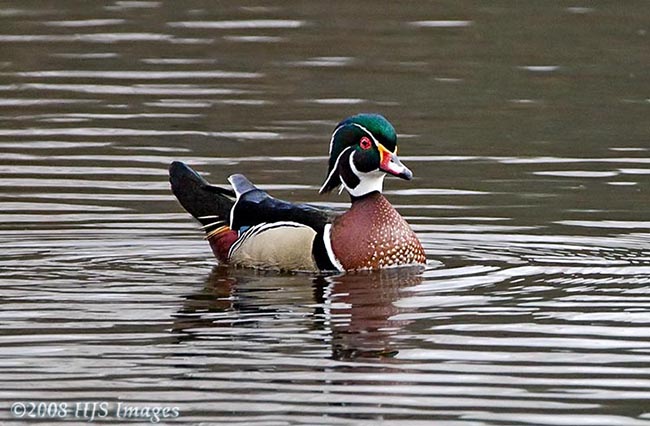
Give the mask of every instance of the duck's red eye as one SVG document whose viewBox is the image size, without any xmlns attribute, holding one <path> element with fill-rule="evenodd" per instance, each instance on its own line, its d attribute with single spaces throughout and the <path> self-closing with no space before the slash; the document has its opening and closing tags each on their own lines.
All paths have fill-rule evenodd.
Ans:
<svg viewBox="0 0 650 426">
<path fill-rule="evenodd" d="M 372 144 L 371 140 L 367 137 L 363 136 L 365 137 L 362 137 L 359 144 L 362 149 L 366 150 L 371 148 Z"/>
</svg>

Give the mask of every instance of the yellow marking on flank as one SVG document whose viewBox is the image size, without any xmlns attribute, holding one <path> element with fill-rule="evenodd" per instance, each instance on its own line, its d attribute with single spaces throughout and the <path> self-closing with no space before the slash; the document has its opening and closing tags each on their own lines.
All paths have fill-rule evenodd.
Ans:
<svg viewBox="0 0 650 426">
<path fill-rule="evenodd" d="M 205 239 L 209 239 L 225 232 L 231 231 L 230 230 L 229 226 L 225 225 L 222 226 L 208 233 L 205 237 Z"/>
</svg>

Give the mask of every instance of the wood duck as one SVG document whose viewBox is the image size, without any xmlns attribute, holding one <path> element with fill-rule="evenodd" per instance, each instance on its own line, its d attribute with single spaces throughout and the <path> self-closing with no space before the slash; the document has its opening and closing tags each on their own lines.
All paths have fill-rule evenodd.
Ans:
<svg viewBox="0 0 650 426">
<path fill-rule="evenodd" d="M 382 194 L 383 182 L 387 173 L 410 181 L 412 173 L 397 157 L 397 136 L 393 127 L 383 116 L 376 114 L 358 114 L 341 121 L 336 127 L 332 135 L 329 148 L 329 165 L 326 179 L 319 192 L 323 195 L 338 187 L 347 190 L 351 198 L 351 209 L 343 212 L 307 204 L 296 204 L 276 199 L 256 187 L 242 174 L 234 174 L 228 178 L 233 190 L 211 185 L 184 163 L 176 161 L 171 163 L 169 171 L 172 190 L 182 206 L 202 224 L 214 255 L 220 263 L 253 268 L 298 271 L 348 271 L 425 264 L 426 258 L 422 245 L 408 224 Z"/>
</svg>

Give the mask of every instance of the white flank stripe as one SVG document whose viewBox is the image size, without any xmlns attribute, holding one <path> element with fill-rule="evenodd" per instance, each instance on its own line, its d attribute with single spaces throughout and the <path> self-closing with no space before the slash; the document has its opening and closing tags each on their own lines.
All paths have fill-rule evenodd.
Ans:
<svg viewBox="0 0 650 426">
<path fill-rule="evenodd" d="M 233 205 L 230 211 L 230 218 L 229 227 L 233 230 L 234 214 L 235 210 L 238 202 L 239 202 L 241 194 L 237 189 L 233 183 L 231 175 L 228 179 L 228 180 L 235 193 L 236 197 L 235 203 Z"/>
<path fill-rule="evenodd" d="M 324 244 L 329 258 L 332 264 L 336 267 L 339 272 L 344 272 L 344 268 L 338 260 L 335 255 L 331 243 L 331 224 L 326 224 L 324 228 L 323 237 Z"/>
</svg>

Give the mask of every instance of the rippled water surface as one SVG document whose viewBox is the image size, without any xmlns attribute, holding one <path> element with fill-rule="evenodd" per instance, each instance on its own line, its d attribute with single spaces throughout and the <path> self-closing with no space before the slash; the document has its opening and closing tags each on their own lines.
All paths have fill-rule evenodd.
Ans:
<svg viewBox="0 0 650 426">
<path fill-rule="evenodd" d="M 9 412 L 14 402 L 68 404 L 67 421 L 85 423 L 88 415 L 72 408 L 81 400 L 107 404 L 99 420 L 121 425 L 118 405 L 175 408 L 161 423 L 288 425 L 650 425 L 650 101 L 649 2 L 427 1 L 398 2 L 124 1 L 102 2 L 9 0 L 0 3 L 0 414 L 1 424 L 52 423 L 47 414 Z M 337 276 L 286 275 L 217 268 L 199 228 L 179 206 L 169 191 L 166 168 L 171 159 L 185 160 L 217 183 L 239 171 L 280 198 L 345 206 L 345 196 L 316 194 L 325 174 L 328 137 L 338 119 L 360 111 L 380 111 L 394 123 L 401 137 L 400 154 L 417 176 L 411 183 L 388 178 L 385 193 L 418 232 L 431 263 L 426 269 Z"/>
</svg>

